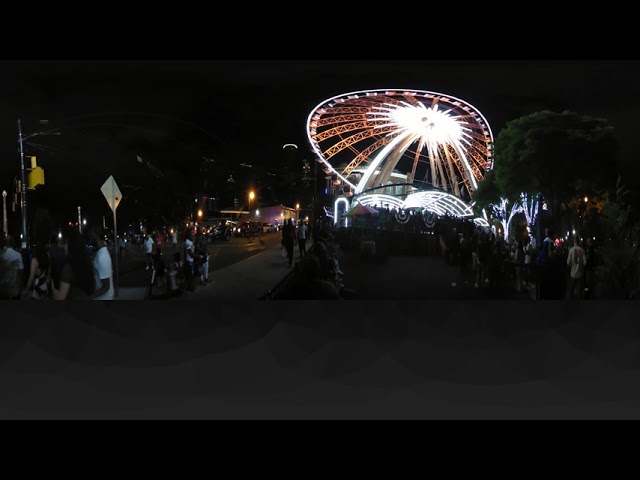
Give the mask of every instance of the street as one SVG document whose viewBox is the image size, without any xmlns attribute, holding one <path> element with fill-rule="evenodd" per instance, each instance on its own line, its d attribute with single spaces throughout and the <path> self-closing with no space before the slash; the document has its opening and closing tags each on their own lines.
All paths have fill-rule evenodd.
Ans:
<svg viewBox="0 0 640 480">
<path fill-rule="evenodd" d="M 249 258 L 258 253 L 279 244 L 281 237 L 280 232 L 266 233 L 260 237 L 250 238 L 232 237 L 229 241 L 215 240 L 209 246 L 209 272 L 220 269 Z M 148 285 L 151 275 L 151 270 L 145 270 L 146 258 L 143 245 L 132 245 L 127 247 L 125 253 L 118 258 L 118 286 L 123 288 L 144 287 Z M 163 250 L 163 255 L 167 256 L 173 254 L 173 248 L 170 244 L 166 244 Z M 177 246 L 177 250 L 183 256 L 183 245 L 180 241 Z M 113 264 L 115 270 L 115 261 Z"/>
</svg>

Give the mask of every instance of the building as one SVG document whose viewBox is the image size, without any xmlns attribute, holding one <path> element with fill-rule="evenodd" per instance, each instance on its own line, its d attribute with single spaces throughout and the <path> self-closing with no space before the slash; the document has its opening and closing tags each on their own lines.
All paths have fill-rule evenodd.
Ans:
<svg viewBox="0 0 640 480">
<path fill-rule="evenodd" d="M 263 223 L 271 223 L 279 225 L 290 218 L 292 218 L 297 221 L 298 213 L 295 208 L 283 206 L 284 205 L 274 205 L 276 206 L 263 207 L 259 207 L 250 211 L 232 208 L 220 211 L 220 216 L 235 221 L 259 221 Z"/>
</svg>

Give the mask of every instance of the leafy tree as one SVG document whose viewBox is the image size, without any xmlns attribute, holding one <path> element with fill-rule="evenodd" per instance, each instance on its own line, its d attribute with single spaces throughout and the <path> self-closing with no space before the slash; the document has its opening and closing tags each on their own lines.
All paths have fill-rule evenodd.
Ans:
<svg viewBox="0 0 640 480">
<path fill-rule="evenodd" d="M 616 190 L 611 199 L 605 206 L 599 218 L 605 232 L 604 237 L 601 241 L 600 256 L 596 272 L 599 284 L 598 288 L 600 297 L 608 299 L 640 299 L 640 220 L 640 206 L 637 192 L 631 192 L 619 177 L 616 186 Z"/>
<path fill-rule="evenodd" d="M 495 170 L 490 170 L 485 175 L 483 179 L 479 182 L 478 187 L 473 194 L 472 201 L 475 202 L 475 209 L 479 212 L 493 205 L 499 204 L 503 195 L 501 190 L 496 182 L 496 177 Z"/>
<path fill-rule="evenodd" d="M 562 212 L 568 211 L 570 201 L 582 196 L 600 196 L 615 186 L 617 155 L 618 146 L 613 127 L 604 119 L 590 117 L 567 111 L 561 113 L 542 111 L 510 121 L 499 133 L 495 142 L 495 184 L 505 198 L 517 198 L 522 193 L 530 194 L 542 193 L 555 224 L 559 223 Z"/>
</svg>

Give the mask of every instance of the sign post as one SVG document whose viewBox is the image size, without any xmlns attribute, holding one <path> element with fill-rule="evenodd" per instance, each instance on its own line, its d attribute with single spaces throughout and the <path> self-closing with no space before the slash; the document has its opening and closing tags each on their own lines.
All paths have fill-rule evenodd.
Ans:
<svg viewBox="0 0 640 480">
<path fill-rule="evenodd" d="M 114 230 L 114 244 L 115 260 L 114 258 L 115 267 L 113 276 L 114 284 L 114 296 L 118 298 L 118 258 L 119 254 L 118 250 L 117 225 L 116 211 L 118 206 L 122 199 L 122 194 L 113 176 L 110 176 L 101 187 L 101 190 L 104 196 L 113 212 Z"/>
</svg>

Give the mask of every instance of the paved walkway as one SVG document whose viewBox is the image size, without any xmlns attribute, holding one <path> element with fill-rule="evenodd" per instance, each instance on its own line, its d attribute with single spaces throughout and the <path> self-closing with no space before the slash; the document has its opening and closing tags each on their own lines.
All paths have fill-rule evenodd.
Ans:
<svg viewBox="0 0 640 480">
<path fill-rule="evenodd" d="M 203 286 L 197 284 L 195 292 L 186 292 L 175 299 L 179 300 L 207 300 L 236 301 L 257 300 L 265 294 L 286 276 L 290 270 L 287 259 L 282 257 L 280 246 L 269 248 L 251 257 L 221 269 L 210 271 L 209 276 L 210 282 Z"/>
<path fill-rule="evenodd" d="M 345 252 L 338 249 L 338 257 L 345 276 L 345 287 L 355 293 L 354 299 L 369 300 L 421 300 L 478 299 L 534 299 L 534 293 L 530 290 L 518 294 L 507 280 L 501 287 L 493 289 L 483 286 L 476 288 L 466 275 L 460 273 L 459 267 L 447 265 L 441 256 L 391 256 L 381 263 L 376 263 L 361 257 L 360 252 Z M 173 300 L 199 300 L 242 301 L 259 299 L 282 280 L 290 270 L 278 247 L 271 247 L 249 258 L 229 266 L 210 272 L 210 283 L 204 286 L 196 285 L 196 292 L 185 292 Z M 120 289 L 119 299 L 144 300 L 144 288 Z"/>
</svg>

